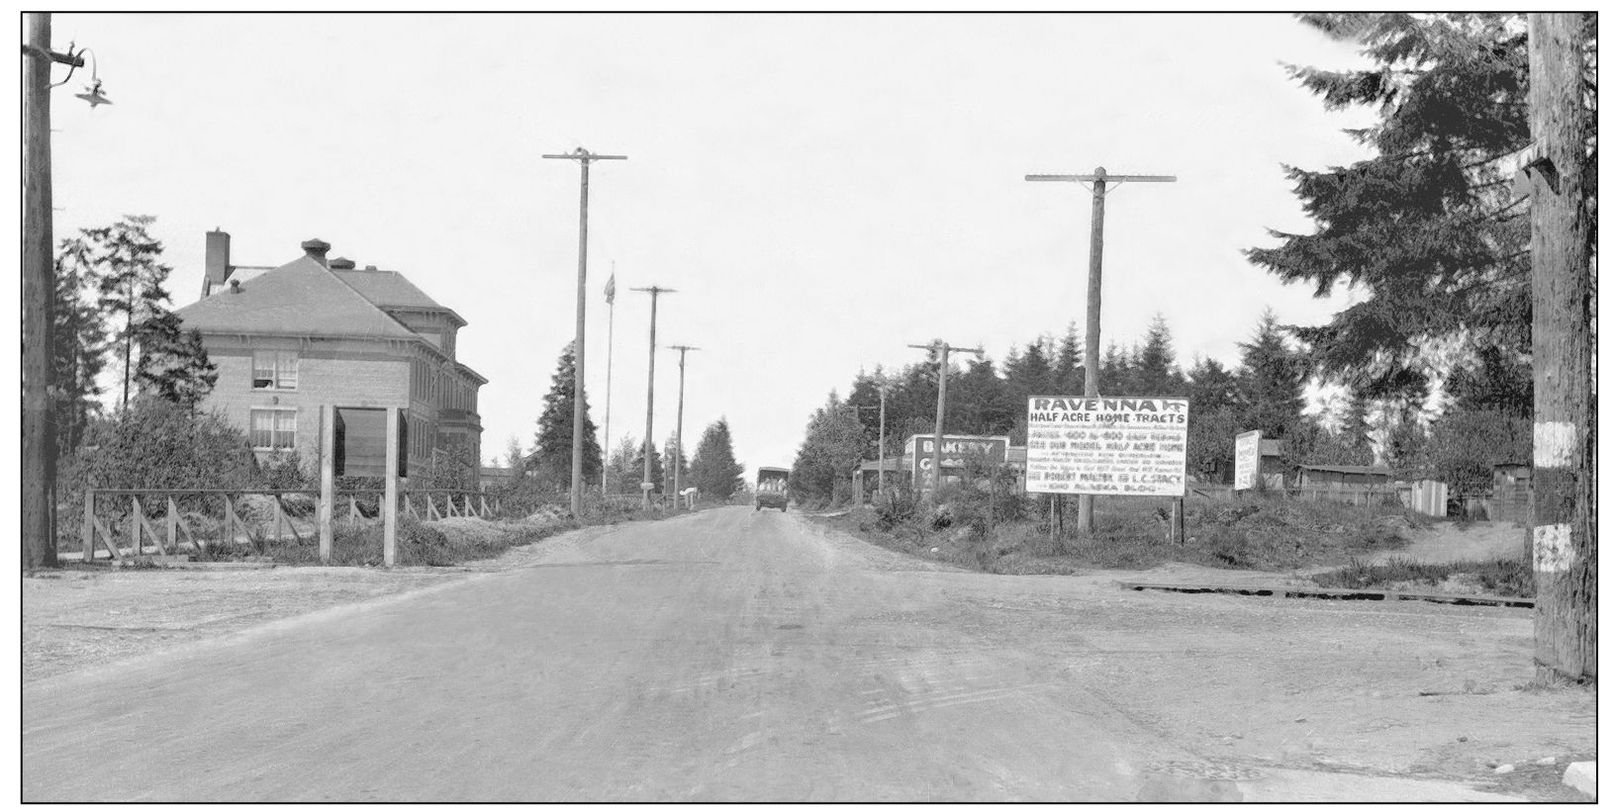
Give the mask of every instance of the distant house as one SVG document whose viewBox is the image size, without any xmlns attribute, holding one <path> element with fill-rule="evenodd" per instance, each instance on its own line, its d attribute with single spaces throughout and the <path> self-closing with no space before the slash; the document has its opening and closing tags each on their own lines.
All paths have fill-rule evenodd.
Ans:
<svg viewBox="0 0 1615 810">
<path fill-rule="evenodd" d="M 400 273 L 368 267 L 360 270 L 347 258 L 326 259 L 330 245 L 316 239 L 302 243 L 303 256 L 277 267 L 231 265 L 229 234 L 216 230 L 207 234 L 203 298 L 177 311 L 185 327 L 200 330 L 206 352 L 218 368 L 218 383 L 202 407 L 218 410 L 248 433 L 254 451 L 262 458 L 296 450 L 311 469 L 318 456 L 320 406 L 328 404 L 346 408 L 402 407 L 407 443 L 404 448 L 410 476 L 454 470 L 466 487 L 477 486 L 482 428 L 477 408 L 479 388 L 488 380 L 456 359 L 456 333 L 467 321 L 423 292 Z"/>
<path fill-rule="evenodd" d="M 1301 464 L 1296 467 L 1298 485 L 1304 487 L 1358 488 L 1389 487 L 1391 482 L 1391 470 L 1387 467 L 1347 465 L 1331 465 Z"/>
</svg>

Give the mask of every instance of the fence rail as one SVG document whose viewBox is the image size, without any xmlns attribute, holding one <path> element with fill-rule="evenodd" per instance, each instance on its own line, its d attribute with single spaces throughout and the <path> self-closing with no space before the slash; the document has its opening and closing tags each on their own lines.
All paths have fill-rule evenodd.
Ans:
<svg viewBox="0 0 1615 810">
<path fill-rule="evenodd" d="M 321 507 L 318 489 L 91 489 L 85 490 L 81 534 L 81 559 L 89 563 L 101 549 L 114 561 L 151 552 L 162 558 L 179 552 L 182 543 L 201 553 L 215 546 L 234 549 L 246 543 L 262 554 L 271 542 L 318 543 L 322 520 L 344 520 L 351 525 L 368 525 L 380 522 L 386 493 L 379 489 L 338 489 L 328 509 Z M 495 518 L 502 515 L 502 498 L 473 490 L 453 489 L 417 489 L 399 491 L 400 513 L 428 522 L 453 517 Z M 296 518 L 311 516 L 301 532 Z M 243 498 L 261 499 L 243 502 Z"/>
<path fill-rule="evenodd" d="M 1230 485 L 1202 484 L 1191 483 L 1188 487 L 1189 496 L 1220 500 L 1263 497 L 1292 500 L 1326 501 L 1366 506 L 1392 504 L 1404 505 L 1402 494 L 1405 488 L 1392 487 L 1343 487 L 1311 485 L 1303 486 L 1270 487 L 1266 489 L 1237 491 Z"/>
</svg>

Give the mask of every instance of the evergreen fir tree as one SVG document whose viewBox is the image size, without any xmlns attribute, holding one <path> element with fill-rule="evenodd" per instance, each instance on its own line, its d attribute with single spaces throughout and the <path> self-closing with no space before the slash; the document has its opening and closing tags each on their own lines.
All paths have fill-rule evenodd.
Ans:
<svg viewBox="0 0 1615 810">
<path fill-rule="evenodd" d="M 1079 396 L 1083 394 L 1085 385 L 1085 369 L 1083 361 L 1085 347 L 1080 338 L 1074 320 L 1069 324 L 1057 350 L 1054 368 L 1054 390 L 1050 392 L 1069 396 Z"/>
<path fill-rule="evenodd" d="M 863 448 L 862 428 L 851 409 L 832 391 L 825 405 L 818 409 L 810 419 L 803 442 L 793 464 L 790 484 L 793 496 L 801 500 L 836 501 L 850 496 L 851 473 L 862 458 Z"/>
<path fill-rule="evenodd" d="M 1529 202 L 1514 196 L 1500 159 L 1530 143 L 1526 98 L 1528 67 L 1524 15 L 1511 13 L 1316 13 L 1299 15 L 1303 22 L 1337 38 L 1358 41 L 1374 65 L 1362 70 L 1335 71 L 1293 66 L 1289 72 L 1328 107 L 1369 106 L 1380 110 L 1378 124 L 1348 133 L 1377 154 L 1348 166 L 1315 171 L 1286 166 L 1305 211 L 1318 224 L 1313 234 L 1272 233 L 1282 244 L 1246 251 L 1251 260 L 1288 282 L 1308 283 L 1321 298 L 1345 282 L 1368 297 L 1338 312 L 1327 325 L 1296 330 L 1322 374 L 1377 397 L 1426 387 L 1429 368 L 1421 349 L 1427 336 L 1460 337 L 1474 352 L 1497 346 L 1512 360 L 1530 351 Z M 1589 90 L 1596 93 L 1596 79 L 1589 65 Z"/>
<path fill-rule="evenodd" d="M 647 448 L 651 454 L 651 482 L 653 486 L 652 494 L 660 494 L 665 491 L 663 484 L 665 473 L 662 454 L 650 442 L 639 442 L 634 454 L 631 465 L 631 471 L 632 491 L 636 493 L 642 491 L 643 475 L 645 460 L 645 452 Z"/>
<path fill-rule="evenodd" d="M 720 418 L 705 429 L 690 465 L 691 484 L 699 488 L 703 496 L 719 499 L 726 499 L 742 488 L 744 467 L 735 459 L 730 428 L 725 418 Z"/>
<path fill-rule="evenodd" d="M 1132 371 L 1134 393 L 1138 396 L 1151 397 L 1174 397 L 1183 395 L 1185 384 L 1182 373 L 1177 367 L 1170 331 L 1163 317 L 1157 314 L 1149 326 L 1145 342 L 1139 349 Z"/>
<path fill-rule="evenodd" d="M 149 317 L 139 325 L 135 340 L 139 350 L 134 380 L 140 391 L 153 394 L 183 407 L 193 409 L 212 391 L 217 380 L 217 368 L 209 359 L 203 346 L 200 332 L 196 329 L 182 330 L 179 317 L 171 312 L 160 312 Z"/>
<path fill-rule="evenodd" d="M 1285 343 L 1283 332 L 1272 310 L 1263 313 L 1251 342 L 1241 344 L 1242 362 L 1238 381 L 1243 408 L 1240 431 L 1261 430 L 1264 438 L 1282 439 L 1298 433 L 1302 422 L 1304 376 L 1302 358 Z"/>
<path fill-rule="evenodd" d="M 689 481 L 689 466 L 687 456 L 676 445 L 674 437 L 670 434 L 664 443 L 661 456 L 664 470 L 661 491 L 670 494 L 677 494 L 678 490 L 674 486 L 674 475 L 675 465 L 667 463 L 667 459 L 675 459 L 679 480 L 679 489 L 686 488 L 692 485 Z"/>
<path fill-rule="evenodd" d="M 544 398 L 544 408 L 538 420 L 538 428 L 534 436 L 535 453 L 531 460 L 531 468 L 543 483 L 553 487 L 570 486 L 574 407 L 574 375 L 575 359 L 573 344 L 569 341 L 560 355 L 550 391 Z M 599 480 L 602 461 L 602 454 L 595 435 L 595 427 L 591 420 L 585 391 L 583 414 L 582 476 L 585 483 Z"/>
</svg>

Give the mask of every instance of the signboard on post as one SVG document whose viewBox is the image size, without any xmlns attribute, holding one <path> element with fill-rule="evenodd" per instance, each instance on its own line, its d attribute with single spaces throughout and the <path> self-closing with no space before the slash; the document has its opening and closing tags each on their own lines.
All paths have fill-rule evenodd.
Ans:
<svg viewBox="0 0 1615 810">
<path fill-rule="evenodd" d="M 1260 453 L 1261 431 L 1251 431 L 1236 435 L 1234 458 L 1235 465 L 1234 490 L 1247 490 L 1255 487 L 1261 471 L 1261 457 Z"/>
<path fill-rule="evenodd" d="M 1186 452 L 1188 421 L 1188 399 L 1032 396 L 1028 401 L 1028 429 L 1026 486 L 1027 492 L 1183 497 L 1186 493 Z"/>
<path fill-rule="evenodd" d="M 941 462 L 945 473 L 950 470 L 962 470 L 968 459 L 974 458 L 990 465 L 1005 464 L 1008 456 L 1009 438 L 1004 436 L 944 435 L 941 449 Z M 911 460 L 912 465 L 910 470 L 915 488 L 920 491 L 929 491 L 934 485 L 934 477 L 931 469 L 933 452 L 936 444 L 935 435 L 916 435 L 910 437 L 905 444 L 905 456 Z"/>
<path fill-rule="evenodd" d="M 387 408 L 362 408 L 336 407 L 334 423 L 334 463 L 336 476 L 383 477 L 386 471 L 387 441 Z M 398 419 L 398 447 L 408 447 L 407 420 Z M 407 477 L 407 453 L 399 452 L 396 475 Z"/>
</svg>

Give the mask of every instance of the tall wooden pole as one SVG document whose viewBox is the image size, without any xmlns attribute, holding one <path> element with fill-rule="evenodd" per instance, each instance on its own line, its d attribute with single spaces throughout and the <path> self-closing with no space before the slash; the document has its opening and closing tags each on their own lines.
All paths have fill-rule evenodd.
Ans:
<svg viewBox="0 0 1615 810">
<path fill-rule="evenodd" d="M 391 569 L 397 562 L 398 487 L 399 481 L 398 466 L 401 449 L 399 431 L 402 409 L 390 405 L 386 410 L 386 442 L 385 449 L 384 494 L 380 512 L 383 523 L 383 565 Z"/>
<path fill-rule="evenodd" d="M 318 510 L 319 556 L 322 563 L 330 563 L 334 544 L 333 522 L 335 498 L 335 406 L 328 404 L 320 405 L 320 426 L 321 436 L 319 452 L 320 490 Z"/>
<path fill-rule="evenodd" d="M 1594 228 L 1589 208 L 1586 142 L 1591 127 L 1582 88 L 1590 26 L 1581 13 L 1533 13 L 1529 15 L 1530 121 L 1537 159 L 1525 168 L 1531 177 L 1534 406 L 1532 483 L 1535 658 L 1540 678 L 1596 679 L 1596 533 L 1593 482 L 1596 437 L 1592 405 L 1590 240 Z"/>
<path fill-rule="evenodd" d="M 627 160 L 626 156 L 594 154 L 579 146 L 573 153 L 541 156 L 546 159 L 566 159 L 577 160 L 581 168 L 579 236 L 575 338 L 573 344 L 574 359 L 573 392 L 574 402 L 570 506 L 574 518 L 581 519 L 584 482 L 582 473 L 585 406 L 585 342 L 589 170 L 591 162 L 598 160 Z"/>
<path fill-rule="evenodd" d="M 1086 315 L 1084 395 L 1088 397 L 1100 397 L 1098 380 L 1099 362 L 1101 297 L 1102 285 L 1103 229 L 1106 193 L 1108 185 L 1129 182 L 1176 182 L 1176 176 L 1154 175 L 1111 175 L 1102 167 L 1097 167 L 1091 175 L 1028 175 L 1024 178 L 1029 181 L 1058 181 L 1092 183 L 1092 210 L 1090 226 L 1090 250 Z M 1079 495 L 1078 531 L 1090 535 L 1094 527 L 1094 495 Z"/>
<path fill-rule="evenodd" d="M 22 282 L 23 351 L 22 356 L 22 559 L 24 570 L 57 566 L 54 513 L 56 474 L 55 428 L 51 416 L 51 389 L 55 380 L 52 360 L 55 278 L 52 217 L 50 73 L 53 62 L 83 65 L 74 55 L 62 56 L 51 51 L 51 14 L 36 11 L 29 14 L 29 44 L 23 48 L 28 59 L 25 68 L 24 218 Z"/>
<path fill-rule="evenodd" d="M 611 450 L 610 437 L 611 400 L 612 382 L 612 357 L 614 349 L 614 326 L 615 262 L 613 262 L 613 273 L 606 289 L 606 301 L 608 305 L 608 346 L 606 395 L 604 421 L 602 437 L 604 441 L 603 452 L 603 462 L 609 462 Z M 607 478 L 610 467 L 609 463 L 601 463 L 601 490 L 603 497 L 607 492 Z"/>
<path fill-rule="evenodd" d="M 698 347 L 679 345 L 669 347 L 680 352 L 679 369 L 679 394 L 674 444 L 673 473 L 673 486 L 675 499 L 679 498 L 681 491 L 680 460 L 682 456 L 682 428 L 685 380 L 685 360 L 687 352 L 691 350 L 699 350 Z"/>
<path fill-rule="evenodd" d="M 651 492 L 654 488 L 652 472 L 652 455 L 654 451 L 653 426 L 654 420 L 654 373 L 656 350 L 656 329 L 657 305 L 660 294 L 676 292 L 675 290 L 653 286 L 645 288 L 631 288 L 636 291 L 646 292 L 651 295 L 651 306 L 649 360 L 647 388 L 647 406 L 645 436 L 643 441 L 644 457 L 642 487 L 642 508 L 648 510 L 651 506 Z"/>
<path fill-rule="evenodd" d="M 887 387 L 883 377 L 880 386 L 880 419 L 878 453 L 877 493 L 883 497 L 884 493 L 885 465 L 884 466 L 885 454 L 884 449 L 885 437 L 886 403 Z"/>
<path fill-rule="evenodd" d="M 1104 210 L 1107 172 L 1103 167 L 1097 167 L 1094 172 L 1090 229 L 1090 249 L 1086 311 L 1084 396 L 1099 397 L 1099 370 Z M 1087 536 L 1093 532 L 1095 497 L 1089 493 L 1078 497 L 1078 532 Z"/>
<path fill-rule="evenodd" d="M 940 492 L 942 485 L 941 462 L 941 452 L 944 436 L 945 405 L 950 353 L 954 351 L 973 353 L 980 357 L 984 351 L 980 349 L 966 349 L 954 347 L 941 339 L 929 345 L 910 344 L 910 348 L 933 349 L 939 352 L 938 393 L 934 439 L 932 450 L 931 479 L 932 483 L 930 494 L 933 499 Z"/>
</svg>

